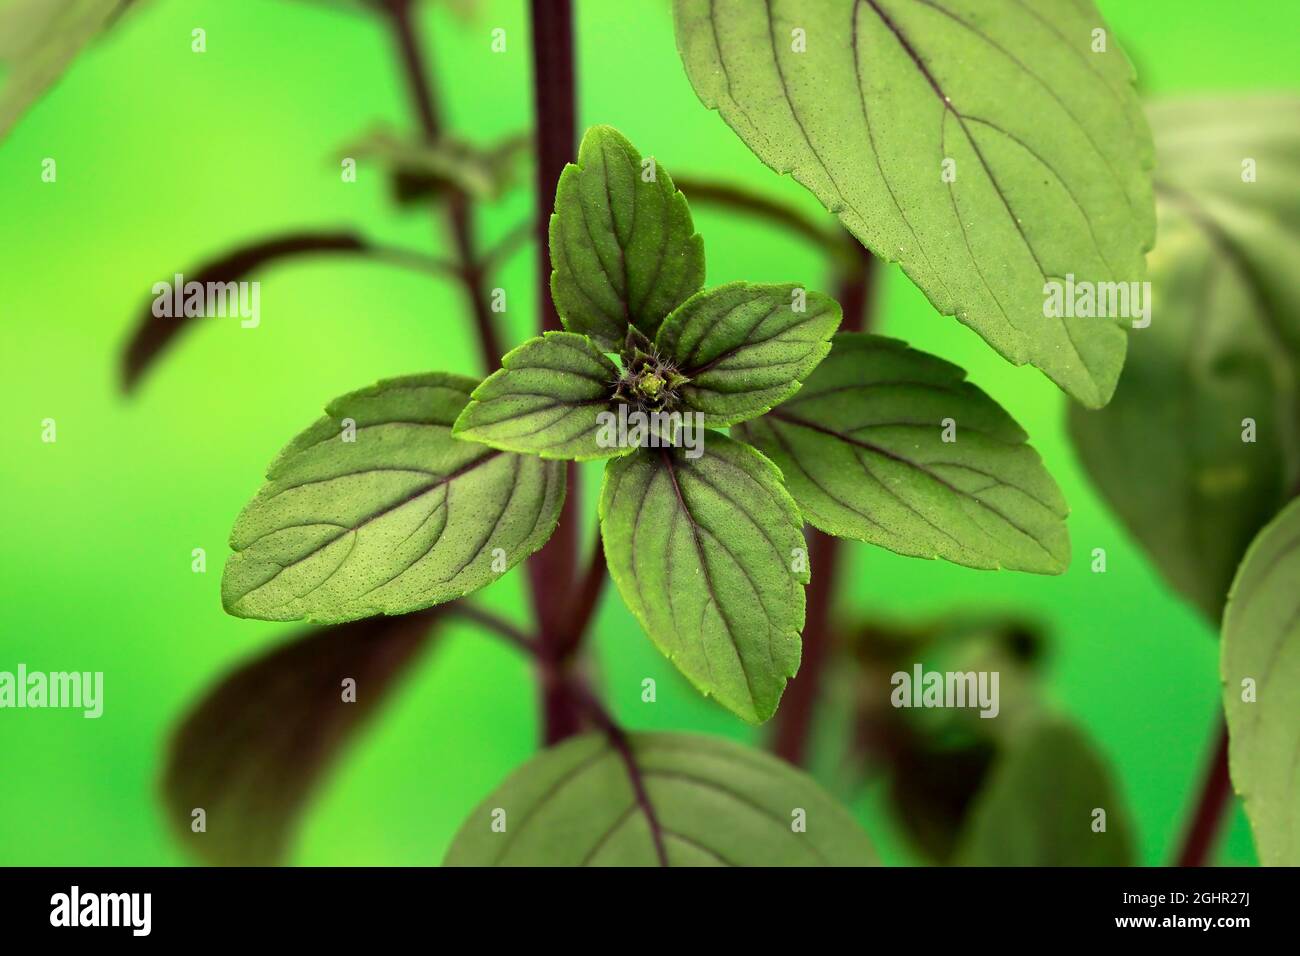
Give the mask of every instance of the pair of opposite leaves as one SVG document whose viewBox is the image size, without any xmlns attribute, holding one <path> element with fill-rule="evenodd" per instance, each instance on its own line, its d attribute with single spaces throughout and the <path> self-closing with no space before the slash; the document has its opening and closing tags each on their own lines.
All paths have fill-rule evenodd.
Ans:
<svg viewBox="0 0 1300 956">
<path fill-rule="evenodd" d="M 841 315 L 833 300 L 789 286 L 733 284 L 702 292 L 703 251 L 684 199 L 662 167 L 643 177 L 641 156 L 618 133 L 596 126 L 562 177 L 551 227 L 554 298 L 567 330 L 531 340 L 505 357 L 502 368 L 481 384 L 442 372 L 392 380 L 338 399 L 271 464 L 268 482 L 235 522 L 222 597 L 230 613 L 264 619 L 333 622 L 409 611 L 449 601 L 482 587 L 541 547 L 556 527 L 564 492 L 563 458 L 611 457 L 599 508 L 611 578 L 651 638 L 698 688 L 750 722 L 769 718 L 798 663 L 807 570 L 802 523 L 914 556 L 940 557 L 973 567 L 1059 573 L 1069 560 L 1064 501 L 1019 427 L 956 367 L 887 338 L 834 332 Z M 701 413 L 709 427 L 734 426 L 733 437 L 706 431 L 697 459 L 683 449 L 601 448 L 596 415 L 609 409 L 618 367 L 604 354 L 627 339 L 630 324 L 682 373 L 681 411 Z M 941 421 L 958 421 L 956 442 L 943 441 Z"/>
</svg>

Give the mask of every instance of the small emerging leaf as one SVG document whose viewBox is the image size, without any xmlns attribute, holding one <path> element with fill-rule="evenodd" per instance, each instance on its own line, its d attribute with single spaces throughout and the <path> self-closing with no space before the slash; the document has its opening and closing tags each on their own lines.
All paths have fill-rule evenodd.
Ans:
<svg viewBox="0 0 1300 956">
<path fill-rule="evenodd" d="M 970 567 L 1060 574 L 1069 565 L 1067 506 L 1036 452 L 1025 443 L 1027 436 L 1003 409 L 969 381 L 960 368 L 890 338 L 842 332 L 834 337 L 831 355 L 816 369 L 798 394 L 763 417 L 743 424 L 735 434 L 770 456 L 784 474 L 787 485 L 808 522 L 827 533 L 875 544 L 905 555 L 947 560 Z"/>
<path fill-rule="evenodd" d="M 832 298 L 794 285 L 758 285 L 736 282 L 698 293 L 669 315 L 659 330 L 655 347 L 691 381 L 680 389 L 686 407 L 704 413 L 706 425 L 726 426 L 761 414 L 798 391 L 802 381 L 830 351 L 829 340 L 842 319 L 841 308 Z"/>
<path fill-rule="evenodd" d="M 708 430 L 694 460 L 682 449 L 643 449 L 608 464 L 600 506 L 601 529 L 610 573 L 623 598 L 654 643 L 697 688 L 749 722 L 764 722 L 775 712 L 787 679 L 797 671 L 804 614 L 804 585 L 809 578 L 801 519 L 774 466 L 754 450 Z"/>
<path fill-rule="evenodd" d="M 689 208 L 664 167 L 642 157 L 620 133 L 606 125 L 590 128 L 581 143 L 578 165 L 566 165 L 559 181 L 549 235 L 552 263 L 551 289 L 556 308 L 567 330 L 588 335 L 611 352 L 623 344 L 629 323 L 652 339 L 665 316 L 703 286 L 704 274 L 703 242 L 694 230 Z"/>
<path fill-rule="evenodd" d="M 626 737 L 626 756 L 602 734 L 577 737 L 541 753 L 513 773 L 467 817 L 443 861 L 446 866 L 872 866 L 878 862 L 869 840 L 848 811 L 805 774 L 768 755 L 723 740 L 688 734 L 638 733 Z"/>
<path fill-rule="evenodd" d="M 333 401 L 324 416 L 286 447 L 268 469 L 268 482 L 236 520 L 222 584 L 223 603 L 231 615 L 272 620 L 345 621 L 377 614 L 400 614 L 448 601 L 484 586 L 543 546 L 557 523 L 565 488 L 564 465 L 503 452 L 451 437 L 451 426 L 467 402 L 474 381 L 460 376 L 436 373 L 389 380 Z"/>
<path fill-rule="evenodd" d="M 1293 501 L 1252 543 L 1232 585 L 1223 622 L 1221 673 L 1230 744 L 1230 771 L 1235 790 L 1241 795 L 1263 865 L 1300 866 L 1300 687 L 1300 515 L 1300 501 Z"/>
<path fill-rule="evenodd" d="M 600 413 L 610 409 L 609 397 L 619 370 L 586 336 L 563 332 L 552 332 L 524 343 L 503 357 L 503 366 L 475 389 L 472 400 L 458 418 L 452 434 L 506 450 L 538 455 L 544 458 L 586 460 L 625 454 L 631 447 L 608 447 L 598 443 Z"/>
<path fill-rule="evenodd" d="M 515 182 L 521 157 L 527 154 L 530 144 L 529 136 L 513 136 L 492 147 L 485 148 L 450 138 L 429 142 L 409 138 L 389 129 L 380 128 L 371 131 L 343 149 L 340 155 L 358 159 L 374 159 L 385 167 L 394 177 L 400 200 L 406 201 L 450 185 L 473 197 L 490 200 L 499 197 Z"/>
</svg>

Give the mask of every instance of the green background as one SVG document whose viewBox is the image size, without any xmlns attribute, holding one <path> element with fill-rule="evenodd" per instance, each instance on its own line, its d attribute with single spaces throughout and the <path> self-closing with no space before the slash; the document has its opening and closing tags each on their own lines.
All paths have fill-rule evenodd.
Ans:
<svg viewBox="0 0 1300 956">
<path fill-rule="evenodd" d="M 382 378 L 431 368 L 479 373 L 467 312 L 457 290 L 441 279 L 386 265 L 334 257 L 296 263 L 262 273 L 262 327 L 246 331 L 233 319 L 203 319 L 128 400 L 118 390 L 119 354 L 155 283 L 252 238 L 293 228 L 358 226 L 373 236 L 427 250 L 445 241 L 426 210 L 396 211 L 379 168 L 361 165 L 359 183 L 340 182 L 338 148 L 380 120 L 409 128 L 409 108 L 388 35 L 370 18 L 304 0 L 153 0 L 82 57 L 0 148 L 0 349 L 5 397 L 0 404 L 0 669 L 103 670 L 106 714 L 91 721 L 72 711 L 0 711 L 0 864 L 182 864 L 157 798 L 161 756 L 170 728 L 204 689 L 236 663 L 270 647 L 294 629 L 223 615 L 218 590 L 228 528 L 276 451 L 332 397 Z M 1165 587 L 1087 483 L 1063 434 L 1064 397 L 1036 370 L 1012 368 L 954 319 L 939 316 L 896 268 L 887 269 L 878 328 L 960 364 L 1025 426 L 1070 502 L 1074 565 L 1059 578 L 974 571 L 854 546 L 838 611 L 909 621 L 967 609 L 1029 613 L 1051 631 L 1050 700 L 1085 726 L 1116 771 L 1138 829 L 1141 861 L 1159 864 L 1173 855 L 1206 760 L 1219 707 L 1215 633 Z M 304 864 L 430 864 L 438 861 L 465 813 L 536 747 L 537 707 L 529 665 L 502 643 L 462 625 L 448 628 L 327 781 L 304 824 L 293 861 Z M 726 177 L 825 215 L 798 185 L 765 169 L 689 88 L 675 50 L 668 4 L 662 0 L 577 0 L 579 124 L 611 123 L 674 173 Z M 1296 87 L 1300 6 L 1267 0 L 1107 0 L 1099 5 L 1139 67 L 1144 93 Z M 526 3 L 485 3 L 470 19 L 431 3 L 421 20 L 450 127 L 484 144 L 531 123 Z M 595 668 L 614 712 L 630 728 L 696 729 L 754 741 L 759 735 L 692 691 L 654 649 L 610 590 L 596 618 Z M 827 284 L 821 264 L 803 243 L 776 230 L 697 206 L 711 284 L 740 279 Z M 506 341 L 515 342 L 536 324 L 532 250 L 515 256 L 497 282 L 507 291 Z M 524 188 L 479 215 L 483 234 L 496 237 L 530 213 Z M 911 860 L 869 796 L 856 809 L 891 863 Z M 515 570 L 485 596 L 497 610 L 525 621 L 523 573 Z M 1217 861 L 1254 862 L 1247 825 L 1235 808 Z M 658 679 L 658 703 L 640 702 L 642 678 Z M 1108 573 L 1090 572 L 1092 548 L 1107 549 Z M 208 573 L 191 573 L 191 549 L 207 549 Z M 57 419 L 58 443 L 40 442 L 43 418 Z M 192 28 L 207 30 L 207 53 L 190 52 Z M 40 182 L 43 158 L 58 161 L 57 183 Z M 494 27 L 506 29 L 506 52 L 489 50 Z"/>
</svg>

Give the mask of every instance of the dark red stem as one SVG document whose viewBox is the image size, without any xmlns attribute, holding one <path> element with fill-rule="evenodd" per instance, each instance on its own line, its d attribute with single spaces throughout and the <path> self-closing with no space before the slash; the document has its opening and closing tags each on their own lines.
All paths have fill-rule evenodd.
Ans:
<svg viewBox="0 0 1300 956">
<path fill-rule="evenodd" d="M 452 188 L 449 193 L 446 204 L 446 214 L 455 247 L 459 274 L 473 313 L 482 362 L 486 371 L 493 371 L 498 367 L 502 354 L 484 287 L 482 269 L 476 253 L 473 223 L 469 199 L 462 191 Z M 424 137 L 432 143 L 442 135 L 442 124 L 430 75 L 411 15 L 411 0 L 385 0 L 384 6 L 391 19 L 397 39 L 408 87 Z"/>
<path fill-rule="evenodd" d="M 538 266 L 537 298 L 542 332 L 562 328 L 550 294 L 551 265 L 548 238 L 549 221 L 560 173 L 575 154 L 576 126 L 572 10 L 570 0 L 532 0 L 531 9 L 535 121 L 537 143 L 536 218 Z M 545 547 L 527 563 L 539 627 L 539 664 L 542 687 L 543 741 L 549 745 L 564 739 L 579 730 L 581 709 L 573 700 L 567 666 L 581 636 L 574 640 L 565 620 L 571 606 L 577 562 L 577 531 L 580 500 L 576 465 L 567 464 L 566 499 L 556 531 Z"/>
<path fill-rule="evenodd" d="M 1226 725 L 1220 723 L 1213 756 L 1205 776 L 1193 816 L 1184 838 L 1177 862 L 1180 867 L 1207 866 L 1215 845 L 1231 792 L 1229 772 L 1229 740 Z"/>
<path fill-rule="evenodd" d="M 841 555 L 838 540 L 811 528 L 808 532 L 810 579 L 806 594 L 806 613 L 799 673 L 788 684 L 776 716 L 771 744 L 775 753 L 792 764 L 801 765 L 806 761 L 826 664 L 832 650 L 833 626 L 831 615 Z M 838 297 L 844 314 L 843 329 L 847 331 L 864 331 L 869 324 L 876 260 L 853 237 L 847 237 L 852 246 L 850 259 L 854 266 L 839 280 Z"/>
</svg>

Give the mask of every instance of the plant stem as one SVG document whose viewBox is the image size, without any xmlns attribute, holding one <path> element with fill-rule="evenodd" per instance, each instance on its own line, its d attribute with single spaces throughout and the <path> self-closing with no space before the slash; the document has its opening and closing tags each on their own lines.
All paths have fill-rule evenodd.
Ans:
<svg viewBox="0 0 1300 956">
<path fill-rule="evenodd" d="M 538 157 L 536 183 L 537 295 L 541 332 L 562 329 L 550 292 L 551 264 L 548 239 L 549 221 L 560 173 L 575 153 L 576 118 L 571 0 L 531 0 L 531 11 L 535 122 Z M 539 629 L 539 663 L 542 702 L 543 742 L 549 746 L 578 731 L 582 711 L 574 699 L 567 672 L 568 663 L 582 636 L 570 637 L 564 620 L 569 611 L 577 562 L 577 534 L 580 499 L 576 465 L 567 463 L 566 498 L 555 533 L 543 549 L 527 562 Z"/>
<path fill-rule="evenodd" d="M 1177 859 L 1177 865 L 1181 867 L 1205 866 L 1209 861 L 1231 792 L 1229 772 L 1229 740 L 1226 725 L 1221 721 L 1217 733 L 1214 754 L 1204 779 L 1194 813 Z"/>
<path fill-rule="evenodd" d="M 806 613 L 799 673 L 788 684 L 775 720 L 771 744 L 775 754 L 797 766 L 805 763 L 826 664 L 831 652 L 833 633 L 831 614 L 840 562 L 840 541 L 815 529 L 809 528 L 808 538 L 810 578 L 806 598 Z M 856 240 L 849 236 L 853 249 L 853 267 L 842 274 L 837 295 L 844 313 L 843 330 L 864 332 L 869 326 L 876 261 Z"/>
<path fill-rule="evenodd" d="M 481 356 L 485 370 L 490 372 L 498 367 L 502 353 L 483 285 L 482 270 L 475 249 L 473 223 L 469 198 L 459 189 L 450 186 L 445 208 L 455 247 L 459 275 L 473 314 Z M 408 87 L 424 138 L 433 143 L 442 135 L 442 124 L 426 59 L 419 42 L 411 14 L 412 0 L 384 0 L 384 8 L 390 18 L 397 39 Z"/>
</svg>

